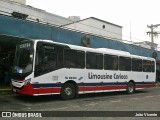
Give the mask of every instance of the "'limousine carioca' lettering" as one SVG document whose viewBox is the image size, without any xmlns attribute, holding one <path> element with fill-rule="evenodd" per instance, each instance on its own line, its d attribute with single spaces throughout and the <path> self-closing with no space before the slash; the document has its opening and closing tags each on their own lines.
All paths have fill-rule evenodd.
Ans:
<svg viewBox="0 0 160 120">
<path fill-rule="evenodd" d="M 122 75 L 121 73 L 119 74 L 114 73 L 113 75 L 110 75 L 106 73 L 107 74 L 102 75 L 96 74 L 91 73 L 93 72 L 89 72 L 88 75 L 88 79 L 128 79 L 128 76 L 126 75 Z"/>
</svg>

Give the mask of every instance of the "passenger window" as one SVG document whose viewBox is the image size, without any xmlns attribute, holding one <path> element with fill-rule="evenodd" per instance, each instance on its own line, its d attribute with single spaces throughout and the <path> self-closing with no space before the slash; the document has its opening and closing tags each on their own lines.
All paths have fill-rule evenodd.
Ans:
<svg viewBox="0 0 160 120">
<path fill-rule="evenodd" d="M 48 44 L 38 43 L 36 53 L 35 69 L 35 77 L 41 75 L 42 75 L 46 73 L 53 71 L 59 68 L 63 67 L 63 57 L 62 59 L 63 53 L 63 47 L 57 46 L 53 44 Z"/>
<path fill-rule="evenodd" d="M 142 60 L 140 59 L 132 58 L 132 71 L 137 71 L 142 72 Z"/>
<path fill-rule="evenodd" d="M 120 55 L 119 60 L 119 70 L 124 71 L 131 71 L 131 58 L 127 57 L 121 57 Z"/>
<path fill-rule="evenodd" d="M 86 68 L 89 69 L 103 69 L 103 54 L 88 52 L 86 54 Z"/>
<path fill-rule="evenodd" d="M 154 72 L 155 72 L 155 62 L 153 60 L 151 63 L 151 71 Z"/>
<path fill-rule="evenodd" d="M 65 49 L 64 54 L 64 66 L 67 68 L 84 68 L 85 66 L 85 52 L 84 51 L 80 51 L 68 49 Z"/>
<path fill-rule="evenodd" d="M 110 55 L 104 55 L 104 69 L 107 70 L 118 70 L 118 56 Z"/>
<path fill-rule="evenodd" d="M 147 60 L 143 60 L 143 72 L 151 72 L 151 61 Z"/>
</svg>

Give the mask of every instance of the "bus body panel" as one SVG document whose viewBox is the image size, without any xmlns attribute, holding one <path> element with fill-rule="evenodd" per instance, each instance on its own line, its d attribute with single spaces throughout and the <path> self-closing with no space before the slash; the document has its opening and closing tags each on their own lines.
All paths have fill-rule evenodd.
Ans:
<svg viewBox="0 0 160 120">
<path fill-rule="evenodd" d="M 91 69 L 83 68 L 60 68 L 47 73 L 42 74 L 35 77 L 35 70 L 36 58 L 37 42 L 40 41 L 46 43 L 59 45 L 63 45 L 62 43 L 50 42 L 52 41 L 35 40 L 34 43 L 34 52 L 33 69 L 32 73 L 23 80 L 20 81 L 15 79 L 12 80 L 13 91 L 15 91 L 21 94 L 32 95 L 36 96 L 39 95 L 60 94 L 61 94 L 61 89 L 66 82 L 70 81 L 75 82 L 78 87 L 78 92 L 79 94 L 90 93 L 105 92 L 112 91 L 125 91 L 129 82 L 132 81 L 135 83 L 135 89 L 146 88 L 155 86 L 155 72 L 143 72 L 144 71 L 136 72 L 131 70 L 129 71 L 124 71 L 117 69 L 118 70 L 113 70 L 95 69 Z M 88 52 L 102 53 L 103 56 L 106 54 L 118 56 L 122 56 L 132 58 L 144 59 L 156 62 L 153 58 L 148 58 L 140 56 L 132 55 L 127 52 L 120 51 L 116 50 L 106 49 L 100 49 L 86 48 L 78 46 L 63 44 L 71 49 L 85 51 L 85 56 L 87 51 Z M 31 80 L 28 83 L 27 80 Z M 86 61 L 86 56 L 85 57 L 85 63 Z M 156 71 L 156 65 L 155 67 L 155 71 Z M 103 58 L 104 61 L 104 57 Z"/>
</svg>

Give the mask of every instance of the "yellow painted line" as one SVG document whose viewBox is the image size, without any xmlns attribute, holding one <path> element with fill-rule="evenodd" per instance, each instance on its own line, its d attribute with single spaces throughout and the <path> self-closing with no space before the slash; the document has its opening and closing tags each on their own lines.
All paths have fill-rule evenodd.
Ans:
<svg viewBox="0 0 160 120">
<path fill-rule="evenodd" d="M 11 91 L 13 89 L 0 89 L 0 91 Z"/>
</svg>

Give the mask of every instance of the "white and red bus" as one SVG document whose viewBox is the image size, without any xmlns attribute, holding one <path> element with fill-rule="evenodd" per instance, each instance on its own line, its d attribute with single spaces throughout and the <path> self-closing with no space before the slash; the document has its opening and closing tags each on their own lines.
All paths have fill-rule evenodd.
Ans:
<svg viewBox="0 0 160 120">
<path fill-rule="evenodd" d="M 12 80 L 13 91 L 22 94 L 34 96 L 56 94 L 60 94 L 63 99 L 72 99 L 79 94 L 90 93 L 106 92 L 111 91 L 126 91 L 130 94 L 136 92 L 134 91 L 138 89 L 147 88 L 155 86 L 156 66 L 155 59 L 151 58 L 134 55 L 132 55 L 128 52 L 121 51 L 104 48 L 89 48 L 78 46 L 66 44 L 55 42 L 48 40 L 27 40 L 17 45 Z"/>
</svg>

